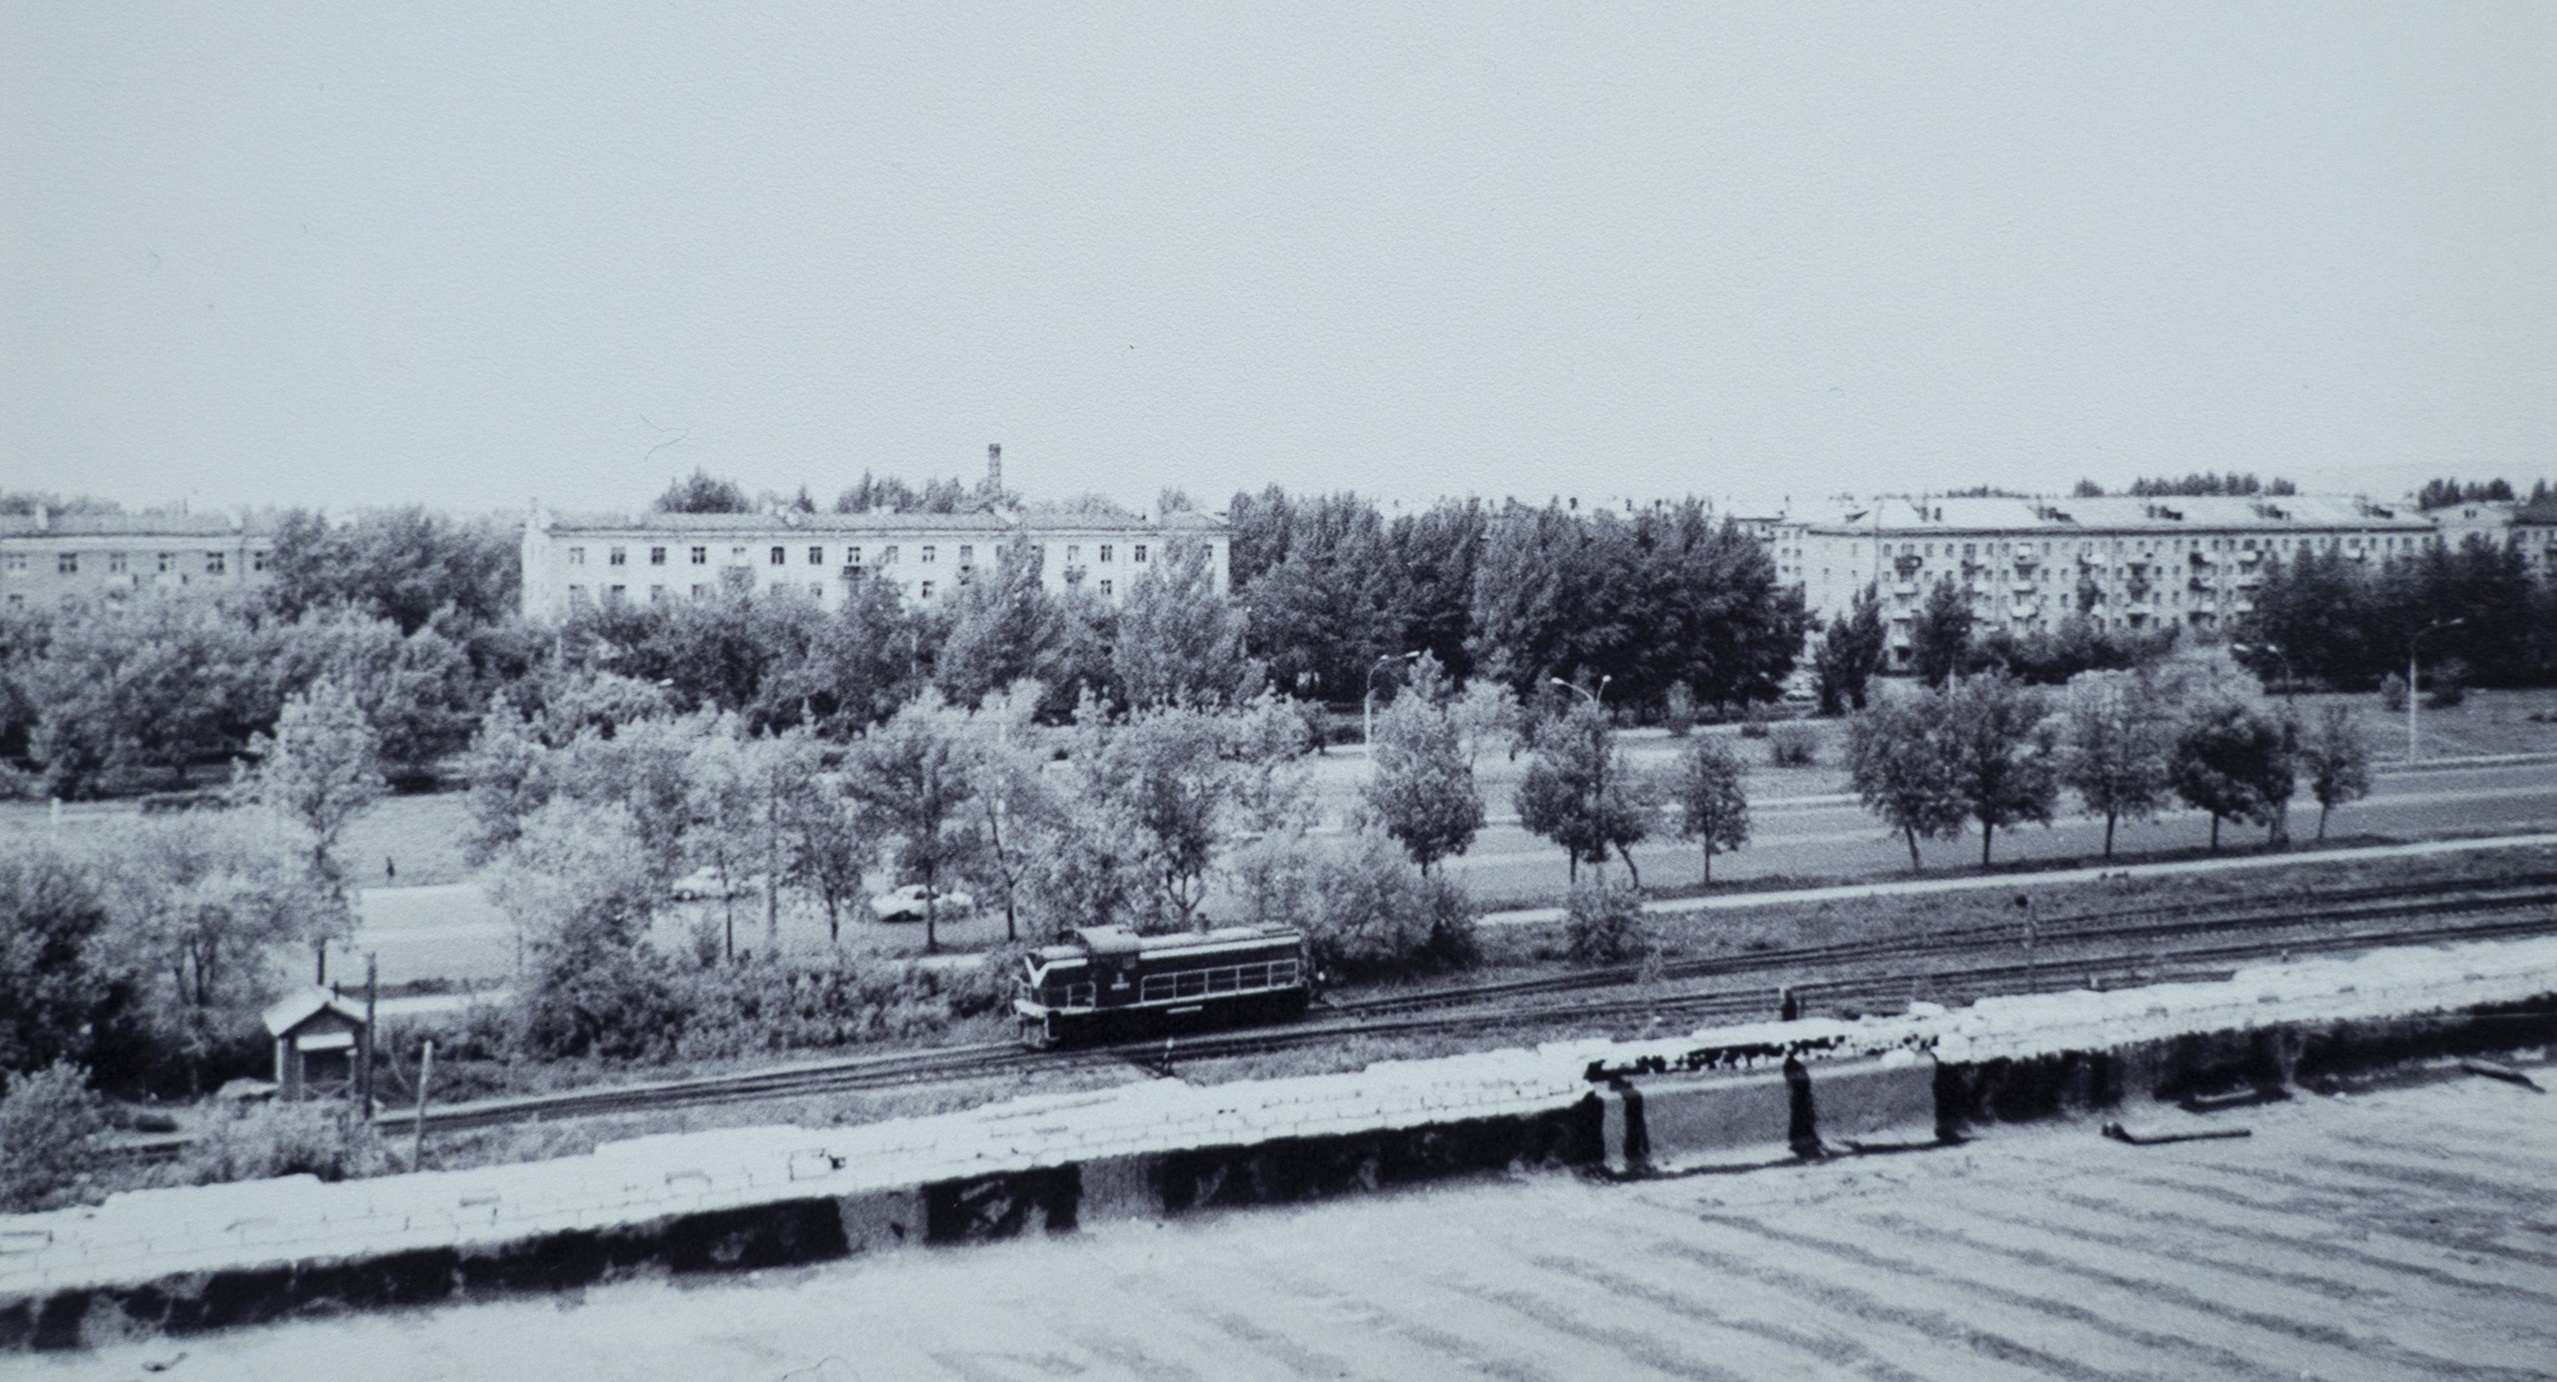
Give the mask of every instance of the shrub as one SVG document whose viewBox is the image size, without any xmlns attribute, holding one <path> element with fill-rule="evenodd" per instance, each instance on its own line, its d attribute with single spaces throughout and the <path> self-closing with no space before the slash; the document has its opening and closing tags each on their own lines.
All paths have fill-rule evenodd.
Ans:
<svg viewBox="0 0 2557 1382">
<path fill-rule="evenodd" d="M 179 1172 L 186 1183 L 205 1184 L 308 1174 L 327 1182 L 383 1174 L 390 1166 L 388 1151 L 368 1120 L 362 1118 L 353 1104 L 331 1100 L 299 1103 L 269 1103 L 211 1119 L 188 1148 Z"/>
<path fill-rule="evenodd" d="M 2393 713 L 2401 713 L 2405 710 L 2407 701 L 2407 687 L 2403 677 L 2391 672 L 2380 684 L 2380 693 L 2385 709 Z"/>
<path fill-rule="evenodd" d="M 1468 964 L 1476 957 L 1475 908 L 1460 886 L 1442 876 L 1423 875 L 1384 835 L 1364 832 L 1346 852 L 1318 859 L 1303 903 L 1308 913 L 1297 920 L 1307 934 L 1312 960 L 1322 971 L 1345 976 L 1389 975 Z"/>
<path fill-rule="evenodd" d="M 677 991 L 678 974 L 662 954 L 644 945 L 597 946 L 581 955 L 552 955 L 536 979 L 516 999 L 520 1049 L 538 1058 L 596 1056 L 611 1059 L 657 1059 L 673 1051 L 685 1026 L 687 1002 Z"/>
<path fill-rule="evenodd" d="M 1818 742 L 1817 731 L 1807 725 L 1790 722 L 1773 726 L 1768 735 L 1769 758 L 1772 765 L 1778 767 L 1805 767 L 1815 764 Z"/>
<path fill-rule="evenodd" d="M 1571 891 L 1565 924 L 1567 955 L 1578 963 L 1617 964 L 1647 948 L 1648 938 L 1643 922 L 1638 891 L 1630 887 L 1610 887 L 1595 879 L 1576 884 Z"/>
<path fill-rule="evenodd" d="M 1684 738 L 1691 733 L 1697 719 L 1697 706 L 1691 689 L 1683 682 L 1672 683 L 1663 700 L 1662 721 L 1672 738 Z"/>
<path fill-rule="evenodd" d="M 0 1091 L 0 1212 L 36 1212 L 73 1202 L 85 1180 L 89 1149 L 109 1125 L 104 1103 L 89 1087 L 85 1068 L 58 1060 L 40 1071 L 7 1074 L 5 1091 Z"/>
<path fill-rule="evenodd" d="M 704 970 L 682 976 L 675 996 L 686 1012 L 675 1048 L 686 1057 L 728 1057 L 763 1052 L 830 1048 L 935 1035 L 949 1028 L 953 1007 L 936 975 L 908 964 L 867 962 L 840 955 L 806 966 L 766 960 Z"/>
<path fill-rule="evenodd" d="M 2465 668 L 2452 661 L 2439 667 L 2434 671 L 2425 701 L 2426 706 L 2432 708 L 2454 708 L 2463 704 L 2465 697 Z"/>
</svg>

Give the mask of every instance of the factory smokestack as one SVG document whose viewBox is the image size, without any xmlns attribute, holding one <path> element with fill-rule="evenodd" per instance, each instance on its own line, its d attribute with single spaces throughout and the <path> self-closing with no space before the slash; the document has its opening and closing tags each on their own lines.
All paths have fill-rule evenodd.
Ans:
<svg viewBox="0 0 2557 1382">
<path fill-rule="evenodd" d="M 999 499 L 1004 491 L 1002 472 L 1002 448 L 1000 443 L 989 443 L 987 450 L 987 472 L 985 484 L 989 497 Z"/>
</svg>

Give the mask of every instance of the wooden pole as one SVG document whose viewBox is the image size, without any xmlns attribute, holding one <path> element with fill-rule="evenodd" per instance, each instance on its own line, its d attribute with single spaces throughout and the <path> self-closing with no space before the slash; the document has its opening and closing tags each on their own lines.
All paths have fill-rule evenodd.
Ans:
<svg viewBox="0 0 2557 1382">
<path fill-rule="evenodd" d="M 424 1043 L 413 1124 L 411 1170 L 415 1172 L 421 1168 L 424 1130 L 424 1118 L 435 1053 L 435 1043 L 430 1039 Z"/>
</svg>

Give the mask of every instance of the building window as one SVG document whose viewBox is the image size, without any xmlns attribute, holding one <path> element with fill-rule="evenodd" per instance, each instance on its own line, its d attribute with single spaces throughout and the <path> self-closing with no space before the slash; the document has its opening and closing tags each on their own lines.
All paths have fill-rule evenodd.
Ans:
<svg viewBox="0 0 2557 1382">
<path fill-rule="evenodd" d="M 272 551 L 265 549 L 261 549 L 251 553 L 252 570 L 260 572 L 269 570 L 272 562 Z"/>
<path fill-rule="evenodd" d="M 653 566 L 662 566 L 667 564 L 667 549 L 662 546 L 652 546 L 649 550 L 649 563 Z"/>
<path fill-rule="evenodd" d="M 227 568 L 226 554 L 219 552 L 207 552 L 205 556 L 204 569 L 209 574 L 224 574 Z"/>
<path fill-rule="evenodd" d="M 707 546 L 693 546 L 690 550 L 690 563 L 697 566 L 707 565 Z"/>
<path fill-rule="evenodd" d="M 5 555 L 5 570 L 12 572 L 24 572 L 27 568 L 26 555 L 22 552 L 10 552 Z"/>
<path fill-rule="evenodd" d="M 932 563 L 936 556 L 936 547 L 932 545 L 925 545 L 920 550 L 919 562 L 927 564 Z"/>
<path fill-rule="evenodd" d="M 1136 564 L 1145 564 L 1148 559 L 1148 552 L 1146 544 L 1134 544 L 1132 554 L 1132 562 Z"/>
<path fill-rule="evenodd" d="M 78 574 L 78 554 L 69 552 L 57 553 L 57 574 Z"/>
<path fill-rule="evenodd" d="M 608 566 L 619 567 L 626 565 L 626 549 L 617 545 L 608 549 Z"/>
<path fill-rule="evenodd" d="M 962 545 L 959 549 L 958 558 L 961 563 L 972 563 L 974 558 L 973 545 Z"/>
<path fill-rule="evenodd" d="M 812 583 L 807 587 L 811 599 L 822 602 L 825 587 L 820 583 Z"/>
<path fill-rule="evenodd" d="M 573 606 L 581 606 L 588 602 L 588 592 L 587 587 L 581 584 L 571 584 L 568 588 L 568 594 L 570 602 Z"/>
<path fill-rule="evenodd" d="M 1081 559 L 1079 545 L 1069 545 L 1066 550 L 1065 561 L 1069 564 L 1078 563 Z"/>
<path fill-rule="evenodd" d="M 691 587 L 691 597 L 697 601 L 707 600 L 711 595 L 712 591 L 711 585 L 695 583 Z"/>
<path fill-rule="evenodd" d="M 847 564 L 857 569 L 862 562 L 862 549 L 858 547 L 849 547 L 845 559 Z"/>
<path fill-rule="evenodd" d="M 1098 561 L 1103 564 L 1111 563 L 1113 559 L 1113 546 L 1109 544 L 1101 544 L 1098 549 Z"/>
<path fill-rule="evenodd" d="M 127 569 L 127 555 L 119 551 L 108 554 L 108 569 L 110 573 L 124 573 Z"/>
<path fill-rule="evenodd" d="M 786 548 L 776 544 L 769 549 L 769 564 L 776 566 L 786 564 Z"/>
<path fill-rule="evenodd" d="M 1109 579 L 1102 579 L 1099 583 L 1099 593 L 1106 598 L 1113 593 L 1113 582 Z"/>
<path fill-rule="evenodd" d="M 607 602 L 610 606 L 618 608 L 626 601 L 626 586 L 617 584 L 607 587 Z"/>
<path fill-rule="evenodd" d="M 899 560 L 899 547 L 891 545 L 883 549 L 881 560 L 882 566 L 896 564 Z"/>
<path fill-rule="evenodd" d="M 667 603 L 667 588 L 663 585 L 652 585 L 649 589 L 649 597 L 651 605 L 662 605 Z"/>
<path fill-rule="evenodd" d="M 822 546 L 812 546 L 808 550 L 808 564 L 812 566 L 822 566 L 824 562 L 824 550 Z"/>
<path fill-rule="evenodd" d="M 567 549 L 567 563 L 573 566 L 583 566 L 585 559 L 585 551 L 583 547 L 573 546 Z"/>
<path fill-rule="evenodd" d="M 932 598 L 934 591 L 934 583 L 930 581 L 922 581 L 919 586 L 920 598 L 927 600 Z"/>
</svg>

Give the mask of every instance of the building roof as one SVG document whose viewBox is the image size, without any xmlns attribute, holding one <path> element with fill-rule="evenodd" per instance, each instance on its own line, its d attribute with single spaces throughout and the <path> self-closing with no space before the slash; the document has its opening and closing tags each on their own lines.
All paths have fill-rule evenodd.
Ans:
<svg viewBox="0 0 2557 1382">
<path fill-rule="evenodd" d="M 2410 506 L 2379 504 L 2348 496 L 2259 496 L 1954 497 L 1885 497 L 1859 504 L 1837 500 L 1820 512 L 1797 512 L 1794 519 L 1820 531 L 1907 533 L 2011 532 L 2168 534 L 2198 530 L 2254 529 L 2268 531 L 2327 529 L 2431 531 L 2434 525 Z"/>
<path fill-rule="evenodd" d="M 1001 535 L 1025 528 L 1115 530 L 1137 527 L 1164 530 L 1214 531 L 1225 525 L 1213 515 L 1178 511 L 1150 521 L 1136 514 L 1031 508 L 1020 512 L 906 513 L 877 512 L 846 514 L 788 511 L 745 514 L 538 512 L 535 521 L 550 534 L 662 534 L 671 537 L 712 537 L 763 538 L 794 533 L 871 536 L 900 536 L 923 532 L 946 532 L 961 535 Z"/>
<path fill-rule="evenodd" d="M 264 1010 L 262 1018 L 271 1035 L 279 1038 L 289 1035 L 324 1013 L 332 1013 L 360 1026 L 364 1020 L 363 1011 L 325 989 L 314 987 L 283 999 Z"/>
<path fill-rule="evenodd" d="M 272 536 L 278 525 L 272 514 L 231 512 L 184 512 L 163 510 L 131 513 L 98 513 L 0 514 L 0 538 L 85 536 L 89 537 L 228 537 L 241 535 Z"/>
</svg>

